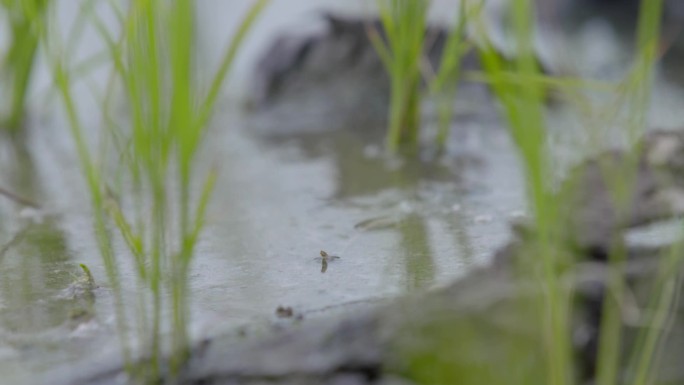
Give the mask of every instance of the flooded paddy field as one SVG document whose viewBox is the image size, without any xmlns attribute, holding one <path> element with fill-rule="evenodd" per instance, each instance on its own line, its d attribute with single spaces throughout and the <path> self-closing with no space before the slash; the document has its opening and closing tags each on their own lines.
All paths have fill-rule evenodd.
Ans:
<svg viewBox="0 0 684 385">
<path fill-rule="evenodd" d="M 529 217 L 523 172 L 516 148 L 488 90 L 482 84 L 465 84 L 459 90 L 451 135 L 443 155 L 428 149 L 413 157 L 387 156 L 382 146 L 386 123 L 387 80 L 362 65 L 345 71 L 343 58 L 330 60 L 331 73 L 305 67 L 265 105 L 250 103 L 260 76 L 256 65 L 280 33 L 302 36 L 326 30 L 323 10 L 358 18 L 372 13 L 365 2 L 274 1 L 254 27 L 210 124 L 199 157 L 200 170 L 216 169 L 217 179 L 190 274 L 190 334 L 193 341 L 209 340 L 228 333 L 253 336 L 313 319 L 334 319 L 355 314 L 404 296 L 442 288 L 491 262 L 492 255 L 511 238 L 510 223 Z M 107 369 L 121 364 L 112 292 L 94 233 L 90 199 L 67 123 L 55 99 L 45 96 L 51 80 L 44 65 L 37 70 L 28 129 L 22 138 L 4 141 L 0 150 L 0 185 L 28 202 L 0 195 L 0 383 L 41 384 L 100 367 Z M 600 94 L 587 96 L 597 107 L 554 103 L 548 108 L 549 146 L 557 163 L 553 171 L 559 179 L 571 165 L 622 140 L 620 119 L 604 116 Z M 621 38 L 622 32 L 602 18 L 579 24 L 563 37 L 570 48 L 562 53 L 550 48 L 546 55 L 583 75 L 609 80 L 620 75 L 630 48 Z M 676 63 L 681 53 L 674 48 L 657 72 L 648 127 L 674 129 L 684 126 L 682 74 Z M 220 58 L 213 48 L 226 36 L 225 24 L 247 7 L 216 0 L 202 3 L 197 15 L 204 18 L 198 34 L 203 39 L 197 50 L 211 68 Z M 124 299 L 137 297 L 133 260 L 122 257 L 120 271 Z M 76 93 L 86 121 L 96 127 L 100 116 L 87 116 L 92 97 L 85 86 Z M 421 118 L 426 126 L 437 126 L 429 100 Z M 127 254 L 123 239 L 117 239 L 113 247 L 119 255 Z M 94 73 L 91 83 L 104 84 L 105 71 Z M 435 1 L 436 14 L 452 5 L 447 1 Z M 57 13 L 69 20 L 69 4 Z M 83 51 L 95 50 L 86 37 Z M 91 143 L 97 147 L 98 139 L 93 127 Z M 569 63 L 566 51 L 577 52 Z"/>
</svg>

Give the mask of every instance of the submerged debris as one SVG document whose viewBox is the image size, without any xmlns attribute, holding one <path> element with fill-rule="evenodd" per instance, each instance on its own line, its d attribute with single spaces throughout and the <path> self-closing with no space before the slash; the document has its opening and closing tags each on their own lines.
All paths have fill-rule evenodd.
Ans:
<svg viewBox="0 0 684 385">
<path fill-rule="evenodd" d="M 292 308 L 288 306 L 289 307 L 278 306 L 275 312 L 276 316 L 280 318 L 290 318 L 292 317 L 294 313 Z"/>
<path fill-rule="evenodd" d="M 67 287 L 64 292 L 64 297 L 75 300 L 87 298 L 88 299 L 94 299 L 94 291 L 97 287 L 93 276 L 89 269 L 86 265 L 81 263 L 79 266 L 83 273 L 77 277 L 74 282 Z"/>
<path fill-rule="evenodd" d="M 81 270 L 81 274 L 77 276 L 73 282 L 65 289 L 59 297 L 64 300 L 68 301 L 67 306 L 69 306 L 68 320 L 74 329 L 81 327 L 82 324 L 88 322 L 94 318 L 95 314 L 95 291 L 98 287 L 90 270 L 86 265 L 81 263 L 79 266 Z"/>
<path fill-rule="evenodd" d="M 21 196 L 18 194 L 3 187 L 0 187 L 0 196 L 3 196 L 20 205 L 33 208 L 33 209 L 40 210 L 40 206 L 34 201 L 28 198 Z"/>
<path fill-rule="evenodd" d="M 354 228 L 359 230 L 368 231 L 382 230 L 389 229 L 397 227 L 401 220 L 402 219 L 398 217 L 393 215 L 387 215 L 383 216 L 375 217 L 364 220 L 354 225 Z"/>
</svg>

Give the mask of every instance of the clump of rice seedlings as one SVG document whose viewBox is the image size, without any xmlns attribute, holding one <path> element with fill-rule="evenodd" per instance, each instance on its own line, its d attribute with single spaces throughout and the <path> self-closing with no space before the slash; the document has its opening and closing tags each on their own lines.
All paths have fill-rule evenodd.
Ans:
<svg viewBox="0 0 684 385">
<path fill-rule="evenodd" d="M 415 150 L 418 144 L 421 125 L 421 105 L 424 95 L 421 84 L 424 77 L 427 84 L 427 92 L 436 98 L 439 125 L 435 142 L 439 148 L 443 148 L 448 138 L 456 93 L 459 80 L 461 59 L 472 47 L 466 37 L 466 21 L 481 11 L 484 1 L 469 2 L 463 0 L 456 8 L 456 25 L 448 31 L 437 68 L 430 68 L 423 54 L 428 48 L 430 38 L 427 34 L 427 17 L 431 2 L 427 0 L 379 0 L 378 3 L 382 32 L 370 29 L 368 35 L 390 78 L 390 90 L 389 123 L 386 138 L 386 146 L 390 153 L 395 153 L 401 149 Z"/>
<path fill-rule="evenodd" d="M 92 200 L 96 235 L 110 283 L 115 295 L 119 328 L 129 371 L 144 381 L 156 383 L 161 377 L 163 346 L 170 346 L 170 375 L 177 375 L 190 354 L 188 331 L 189 303 L 188 277 L 216 174 L 210 171 L 201 184 L 197 185 L 196 158 L 214 105 L 239 48 L 254 21 L 269 1 L 261 0 L 254 3 L 235 32 L 218 68 L 206 88 L 199 84 L 197 75 L 199 70 L 194 49 L 196 24 L 195 7 L 193 0 L 134 0 L 123 10 L 117 2 L 108 2 L 120 23 L 117 37 L 95 13 L 91 14 L 93 24 L 106 44 L 113 71 L 107 95 L 103 101 L 103 121 L 107 123 L 106 129 L 119 151 L 121 176 L 108 174 L 98 163 L 84 138 L 84 130 L 71 90 L 71 74 L 59 52 L 53 53 L 53 72 L 70 124 Z M 113 240 L 108 228 L 110 222 L 114 223 L 128 248 L 138 275 L 139 295 L 137 302 L 135 345 L 131 346 L 125 302 L 122 296 L 118 258 L 112 251 Z M 115 119 L 111 110 L 113 84 L 122 86 L 130 116 L 126 119 Z M 133 352 L 143 359 L 144 365 L 132 365 Z M 113 195 L 106 186 L 120 185 L 122 190 Z M 171 330 L 167 343 L 162 343 L 167 329 Z M 112 183 L 117 177 L 125 183 Z"/>
<path fill-rule="evenodd" d="M 50 0 L 0 0 L 0 7 L 6 16 L 9 35 L 9 48 L 4 54 L 0 53 L 0 88 L 2 92 L 3 104 L 0 108 L 0 125 L 13 133 L 20 132 L 23 121 L 25 110 L 25 102 L 40 39 L 44 26 L 46 10 L 50 4 Z"/>
<path fill-rule="evenodd" d="M 517 266 L 521 287 L 536 286 L 534 299 L 513 302 L 516 312 L 510 322 L 520 316 L 523 325 L 528 324 L 539 330 L 537 338 L 527 335 L 522 340 L 515 330 L 500 329 L 488 330 L 475 319 L 460 325 L 445 325 L 443 329 L 434 328 L 425 332 L 438 334 L 439 346 L 434 347 L 435 352 L 409 352 L 410 374 L 422 384 L 454 383 L 469 384 L 579 384 L 570 339 L 574 292 L 562 282 L 572 282 L 572 269 L 567 268 L 568 254 L 563 252 L 567 244 L 557 237 L 570 230 L 562 227 L 561 208 L 568 202 L 559 201 L 552 192 L 550 165 L 554 159 L 547 147 L 547 126 L 545 120 L 545 95 L 549 86 L 561 91 L 593 85 L 589 82 L 556 78 L 542 74 L 532 49 L 534 20 L 531 0 L 512 0 L 510 9 L 515 41 L 515 58 L 511 61 L 504 59 L 491 43 L 481 22 L 478 26 L 478 48 L 484 72 L 480 79 L 486 81 L 494 92 L 520 157 L 525 173 L 527 194 L 535 231 Z M 628 384 L 642 385 L 655 383 L 654 372 L 660 357 L 659 348 L 668 329 L 673 303 L 682 285 L 678 278 L 684 241 L 679 241 L 664 255 L 651 292 L 650 303 L 636 340 L 630 344 L 625 341 L 622 314 L 626 289 L 624 266 L 625 247 L 616 247 L 610 254 L 606 297 L 602 308 L 595 382 L 602 385 Z M 634 143 L 645 130 L 652 86 L 653 67 L 657 60 L 662 1 L 643 0 L 641 4 L 637 50 L 633 68 L 623 83 L 611 88 L 622 91 L 616 97 L 627 104 L 629 124 L 625 130 Z M 624 172 L 607 176 L 617 207 L 627 202 L 634 185 L 639 148 L 625 160 Z M 504 337 L 497 336 L 491 354 L 505 353 L 490 363 L 482 355 L 482 350 L 487 348 L 491 332 L 512 334 Z"/>
<path fill-rule="evenodd" d="M 425 41 L 428 6 L 430 2 L 426 0 L 379 0 L 378 4 L 381 22 L 383 27 L 384 40 L 377 31 L 370 31 L 369 36 L 389 75 L 391 86 L 389 113 L 389 125 L 386 137 L 386 148 L 393 153 L 397 152 L 401 145 L 416 146 L 420 127 L 421 105 L 420 87 L 421 75 L 421 63 Z"/>
<path fill-rule="evenodd" d="M 515 144 L 520 154 L 525 172 L 528 197 L 540 246 L 529 258 L 536 259 L 541 266 L 539 275 L 525 271 L 525 277 L 531 276 L 540 282 L 540 290 L 545 293 L 544 301 L 536 306 L 542 318 L 545 348 L 548 353 L 546 360 L 547 384 L 574 384 L 569 324 L 572 293 L 566 293 L 561 286 L 561 272 L 564 274 L 558 241 L 553 236 L 567 230 L 560 227 L 557 212 L 564 203 L 552 198 L 546 181 L 551 172 L 547 169 L 551 159 L 546 147 L 546 131 L 543 108 L 544 84 L 551 84 L 540 71 L 534 60 L 532 41 L 533 15 L 530 0 L 513 0 L 511 9 L 516 41 L 516 60 L 508 67 L 485 37 L 479 48 L 484 70 L 501 107 Z M 653 66 L 656 61 L 660 19 L 662 15 L 662 1 L 643 0 L 641 7 L 638 40 L 638 52 L 633 70 L 622 87 L 629 101 L 630 123 L 627 128 L 629 137 L 635 141 L 645 129 L 647 111 L 649 106 Z M 596 382 L 605 385 L 621 383 L 620 371 L 623 366 L 623 334 L 621 312 L 625 287 L 624 259 L 626 250 L 619 247 L 610 254 L 611 272 L 607 285 L 611 288 L 602 312 Z M 653 365 L 657 358 L 657 348 L 670 304 L 675 292 L 673 266 L 678 251 L 673 251 L 669 258 L 664 258 L 663 268 L 653 292 L 653 308 L 659 309 L 652 317 L 631 351 L 627 368 L 631 384 L 650 384 Z M 637 166 L 636 155 L 625 161 L 625 172 L 619 175 L 608 175 L 618 208 L 630 195 Z M 674 245 L 679 250 L 682 245 Z M 520 269 L 525 270 L 528 264 Z"/>
</svg>

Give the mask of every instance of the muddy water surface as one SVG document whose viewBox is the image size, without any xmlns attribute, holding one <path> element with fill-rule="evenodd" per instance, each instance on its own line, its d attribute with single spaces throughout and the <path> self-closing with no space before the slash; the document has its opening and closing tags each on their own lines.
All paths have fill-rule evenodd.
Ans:
<svg viewBox="0 0 684 385">
<path fill-rule="evenodd" d="M 341 132 L 317 136 L 288 136 L 288 140 L 267 138 L 248 132 L 249 120 L 218 117 L 206 155 L 219 164 L 220 177 L 191 279 L 193 294 L 193 329 L 196 337 L 206 337 L 239 325 L 271 322 L 278 306 L 292 307 L 296 313 L 316 315 L 349 304 L 378 300 L 443 284 L 467 272 L 473 266 L 485 263 L 492 250 L 507 239 L 506 221 L 523 210 L 520 180 L 506 135 L 495 127 L 467 134 L 463 154 L 435 164 L 403 162 L 381 158 L 377 147 L 356 134 Z M 42 370 L 100 357 L 104 360 L 116 351 L 110 293 L 92 233 L 84 189 L 67 143 L 41 131 L 33 140 L 43 190 L 53 192 L 42 202 L 59 208 L 59 214 L 40 224 L 30 225 L 30 219 L 20 219 L 16 209 L 8 214 L 12 221 L 26 223 L 30 230 L 10 245 L 3 258 L 0 316 L 1 372 L 18 383 L 30 383 Z M 87 319 L 72 319 L 70 302 L 60 296 L 80 273 L 77 263 L 87 263 L 102 287 L 96 291 L 95 315 Z M 341 258 L 330 261 L 324 273 L 321 261 L 316 259 L 321 250 Z M 8 242 L 22 229 L 19 225 L 3 229 L 3 241 Z M 129 282 L 133 273 L 123 256 L 124 280 Z"/>
</svg>

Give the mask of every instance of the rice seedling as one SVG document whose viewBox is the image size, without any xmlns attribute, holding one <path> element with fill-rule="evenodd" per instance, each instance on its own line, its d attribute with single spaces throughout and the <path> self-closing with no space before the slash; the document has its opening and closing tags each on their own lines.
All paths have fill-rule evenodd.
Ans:
<svg viewBox="0 0 684 385">
<path fill-rule="evenodd" d="M 386 147 L 392 153 L 398 152 L 400 145 L 417 146 L 421 112 L 420 82 L 421 78 L 421 59 L 423 55 L 429 1 L 423 0 L 386 0 L 378 2 L 379 12 L 385 38 L 384 40 L 377 31 L 369 30 L 369 37 L 374 46 L 390 77 L 391 89 L 389 112 L 389 125 L 386 137 Z"/>
<path fill-rule="evenodd" d="M 130 372 L 143 381 L 154 382 L 161 378 L 165 330 L 169 329 L 170 375 L 177 375 L 191 352 L 188 331 L 189 303 L 188 276 L 215 180 L 215 172 L 210 172 L 200 186 L 196 185 L 196 157 L 214 106 L 240 46 L 251 26 L 269 1 L 261 0 L 254 3 L 235 32 L 218 68 L 205 90 L 197 79 L 198 69 L 194 47 L 196 24 L 194 2 L 190 0 L 135 0 L 124 10 L 113 0 L 109 5 L 119 21 L 120 35 L 116 36 L 95 13 L 91 13 L 92 22 L 106 46 L 110 61 L 114 69 L 102 108 L 103 119 L 118 149 L 125 182 L 117 195 L 123 200 L 119 202 L 109 190 L 111 175 L 99 166 L 84 138 L 84 131 L 72 93 L 71 71 L 58 50 L 51 54 L 55 81 L 64 105 L 90 192 L 97 239 L 116 302 L 119 330 Z M 113 237 L 107 228 L 110 221 L 116 226 L 133 259 L 141 294 L 137 300 L 135 346 L 130 346 L 127 314 L 120 281 L 119 263 L 112 249 Z M 122 86 L 130 116 L 124 121 L 113 117 L 110 102 L 114 83 Z M 134 357 L 142 358 L 144 365 L 138 366 L 131 364 Z M 143 351 L 132 356 L 134 349 Z M 130 204 L 134 210 L 124 210 Z"/>
<path fill-rule="evenodd" d="M 681 264 L 681 241 L 674 244 L 664 257 L 650 295 L 649 309 L 655 309 L 654 314 L 644 321 L 647 327 L 642 329 L 636 343 L 631 346 L 627 369 L 631 384 L 642 385 L 652 383 L 652 369 L 656 367 L 658 356 L 657 351 L 663 334 L 667 332 L 666 324 L 672 303 L 680 286 L 676 272 Z M 660 32 L 663 13 L 663 0 L 651 1 L 642 0 L 637 34 L 636 53 L 633 68 L 626 80 L 627 105 L 629 109 L 627 133 L 631 141 L 645 131 L 652 87 L 652 81 L 655 64 L 659 58 Z M 601 329 L 605 334 L 601 340 L 598 384 L 613 384 L 618 378 L 618 370 L 621 350 L 624 344 L 621 338 L 621 302 L 625 295 L 625 273 L 622 269 L 624 256 L 618 253 L 610 256 L 615 272 L 611 278 L 614 292 L 612 299 L 604 304 L 603 313 L 606 315 Z M 638 166 L 637 160 L 627 158 L 625 175 L 621 178 L 617 177 L 614 184 L 616 202 L 622 206 L 626 206 L 630 192 L 633 187 L 633 176 Z"/>
<path fill-rule="evenodd" d="M 25 103 L 41 35 L 44 27 L 46 10 L 50 5 L 50 0 L 1 0 L 0 7 L 5 14 L 9 31 L 9 46 L 7 52 L 0 56 L 0 87 L 2 94 L 3 104 L 0 108 L 0 125 L 4 127 L 10 132 L 15 134 L 21 130 L 25 112 Z"/>
<path fill-rule="evenodd" d="M 464 55 L 474 48 L 466 36 L 467 21 L 476 17 L 481 12 L 485 1 L 479 1 L 472 4 L 468 1 L 460 1 L 456 18 L 456 25 L 449 31 L 437 70 L 434 76 L 430 79 L 428 87 L 430 94 L 435 96 L 437 100 L 438 124 L 438 131 L 436 139 L 436 143 L 441 150 L 446 144 L 450 130 L 454 109 L 454 101 L 456 97 L 460 76 L 461 60 Z"/>
<path fill-rule="evenodd" d="M 568 322 L 571 300 L 560 284 L 560 278 L 563 258 L 559 254 L 558 242 L 554 237 L 558 233 L 556 220 L 557 202 L 552 199 L 547 181 L 549 176 L 544 111 L 544 86 L 536 82 L 526 83 L 501 81 L 501 75 L 505 73 L 508 66 L 490 43 L 485 42 L 480 51 L 484 71 L 494 79 L 491 87 L 500 102 L 514 142 L 522 159 L 529 205 L 539 239 L 533 258 L 539 258 L 541 269 L 531 269 L 532 278 L 540 283 L 540 290 L 547 295 L 537 306 L 537 313 L 542 315 L 543 340 L 549 354 L 546 359 L 547 378 L 545 382 L 549 384 L 562 385 L 570 383 L 572 376 L 572 357 Z M 532 3 L 528 0 L 513 0 L 511 7 L 511 16 L 515 39 L 516 57 L 512 64 L 512 75 L 524 78 L 538 77 L 541 73 L 532 44 L 534 29 Z M 520 271 L 527 273 L 528 268 L 521 266 Z"/>
<path fill-rule="evenodd" d="M 592 82 L 553 78 L 540 72 L 533 49 L 534 15 L 531 0 L 512 0 L 510 11 L 515 40 L 515 59 L 509 63 L 490 43 L 481 20 L 477 20 L 478 48 L 484 73 L 474 76 L 490 85 L 499 103 L 504 121 L 508 126 L 525 172 L 527 195 L 537 243 L 525 249 L 517 271 L 520 281 L 537 285 L 538 298 L 529 303 L 519 302 L 517 314 L 531 314 L 527 322 L 540 327 L 539 341 L 516 341 L 514 336 L 496 340 L 503 348 L 512 350 L 490 367 L 475 360 L 470 365 L 449 361 L 448 354 L 454 352 L 454 345 L 467 345 L 463 351 L 477 353 L 482 345 L 473 334 L 488 336 L 473 325 L 447 326 L 441 331 L 435 330 L 448 344 L 430 357 L 440 357 L 437 363 L 419 356 L 412 361 L 416 367 L 410 369 L 414 377 L 428 384 L 448 383 L 573 384 L 578 382 L 572 350 L 570 322 L 573 310 L 573 294 L 562 282 L 572 281 L 572 269 L 568 269 L 563 240 L 558 237 L 570 229 L 563 228 L 561 211 L 566 202 L 554 198 L 549 167 L 553 158 L 547 147 L 547 126 L 545 120 L 545 94 L 550 86 L 561 90 L 592 86 Z M 651 292 L 649 309 L 654 309 L 645 320 L 635 343 L 625 344 L 622 314 L 626 287 L 624 267 L 626 252 L 625 247 L 615 247 L 609 254 L 610 271 L 606 284 L 610 293 L 602 303 L 596 376 L 595 383 L 604 385 L 625 384 L 642 385 L 655 383 L 653 376 L 659 360 L 659 347 L 668 328 L 673 301 L 681 287 L 678 277 L 683 242 L 679 241 L 664 255 Z M 633 68 L 623 83 L 612 87 L 618 91 L 617 100 L 627 101 L 628 121 L 627 134 L 634 144 L 645 130 L 652 86 L 653 69 L 658 57 L 657 51 L 662 13 L 662 1 L 643 0 L 641 4 L 636 55 Z M 618 212 L 625 207 L 634 188 L 639 148 L 623 162 L 623 173 L 605 174 Z M 542 366 L 530 365 L 521 357 L 534 357 Z M 506 374 L 498 376 L 494 367 Z"/>
</svg>

